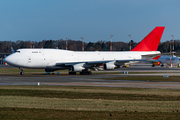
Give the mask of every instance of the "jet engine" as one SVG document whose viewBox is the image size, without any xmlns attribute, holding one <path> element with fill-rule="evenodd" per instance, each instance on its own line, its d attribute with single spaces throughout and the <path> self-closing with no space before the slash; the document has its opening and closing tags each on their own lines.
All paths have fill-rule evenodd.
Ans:
<svg viewBox="0 0 180 120">
<path fill-rule="evenodd" d="M 115 69 L 116 65 L 115 67 L 114 62 L 108 62 L 110 63 L 105 63 L 104 65 L 104 69 L 107 70 L 111 70 Z"/>
<path fill-rule="evenodd" d="M 82 64 L 75 64 L 77 65 L 73 65 L 71 68 L 71 71 L 74 72 L 80 72 L 85 69 Z"/>
<path fill-rule="evenodd" d="M 159 66 L 160 64 L 160 62 L 154 62 L 153 65 L 155 66 Z"/>
</svg>

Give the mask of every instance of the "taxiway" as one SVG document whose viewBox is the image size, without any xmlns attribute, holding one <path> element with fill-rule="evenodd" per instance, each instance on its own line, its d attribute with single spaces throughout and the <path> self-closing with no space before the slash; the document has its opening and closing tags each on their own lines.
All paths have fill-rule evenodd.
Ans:
<svg viewBox="0 0 180 120">
<path fill-rule="evenodd" d="M 140 66 L 142 67 L 137 66 L 133 66 L 129 68 L 122 68 L 111 71 L 104 71 L 102 72 L 107 72 L 107 74 L 103 74 L 83 75 L 44 75 L 46 76 L 40 75 L 35 77 L 31 76 L 19 76 L 21 75 L 14 76 L 10 76 L 6 75 L 6 76 L 1 75 L 0 78 L 0 85 L 49 85 L 69 86 L 93 86 L 112 87 L 128 87 L 147 88 L 156 88 L 175 89 L 180 89 L 180 82 L 155 82 L 141 81 L 121 80 L 105 80 L 100 78 L 116 77 L 133 76 L 161 76 L 165 75 L 172 76 L 180 76 L 180 68 L 166 68 L 158 67 L 154 68 L 145 66 L 146 67 Z M 124 71 L 133 72 L 138 72 L 135 74 L 112 74 L 112 72 L 122 72 Z M 145 72 L 151 72 L 147 74 Z M 102 71 L 97 71 L 100 72 Z"/>
</svg>

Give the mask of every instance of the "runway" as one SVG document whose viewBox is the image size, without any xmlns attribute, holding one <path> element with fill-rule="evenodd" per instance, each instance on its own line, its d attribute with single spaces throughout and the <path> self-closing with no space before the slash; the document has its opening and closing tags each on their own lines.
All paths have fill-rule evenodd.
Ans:
<svg viewBox="0 0 180 120">
<path fill-rule="evenodd" d="M 83 75 L 59 75 L 52 76 L 54 75 L 48 75 L 44 76 L 40 75 L 38 77 L 34 77 L 18 76 L 0 76 L 0 85 L 38 85 L 38 83 L 41 85 L 45 85 L 72 86 L 92 86 L 111 87 L 124 87 L 143 88 L 155 88 L 174 89 L 180 89 L 180 82 L 149 82 L 145 80 L 146 81 L 140 81 L 120 80 L 105 80 L 100 78 L 116 77 L 133 76 L 161 76 L 165 75 L 172 76 L 180 76 L 180 69 L 178 68 L 163 68 L 159 67 L 155 68 L 149 67 L 140 67 L 132 66 L 134 67 L 126 68 L 122 68 L 111 71 L 104 71 L 108 73 L 107 74 L 103 74 Z M 134 71 L 140 73 L 132 74 L 112 74 L 112 72 L 123 72 L 121 71 L 126 71 L 130 72 Z M 144 72 L 153 72 L 147 74 Z"/>
</svg>

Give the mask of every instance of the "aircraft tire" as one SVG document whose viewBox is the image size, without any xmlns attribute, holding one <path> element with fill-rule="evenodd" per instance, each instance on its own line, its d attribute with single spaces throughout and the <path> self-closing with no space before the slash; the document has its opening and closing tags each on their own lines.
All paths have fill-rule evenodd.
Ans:
<svg viewBox="0 0 180 120">
<path fill-rule="evenodd" d="M 81 74 L 79 75 L 91 75 L 92 74 L 91 71 L 84 71 L 79 73 Z"/>
<path fill-rule="evenodd" d="M 81 74 L 79 75 L 85 75 L 85 72 L 83 71 L 79 73 Z"/>
<path fill-rule="evenodd" d="M 24 75 L 24 72 L 20 72 L 20 75 Z"/>
<path fill-rule="evenodd" d="M 93 73 L 90 71 L 89 70 L 88 75 L 91 75 Z"/>
<path fill-rule="evenodd" d="M 76 75 L 76 72 L 69 72 L 69 75 Z"/>
</svg>

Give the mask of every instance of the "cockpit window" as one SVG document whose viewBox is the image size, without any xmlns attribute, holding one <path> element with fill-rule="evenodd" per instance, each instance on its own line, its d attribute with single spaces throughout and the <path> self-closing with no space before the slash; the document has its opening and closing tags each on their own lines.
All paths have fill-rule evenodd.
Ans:
<svg viewBox="0 0 180 120">
<path fill-rule="evenodd" d="M 16 53 L 20 53 L 20 51 L 15 51 Z"/>
</svg>

